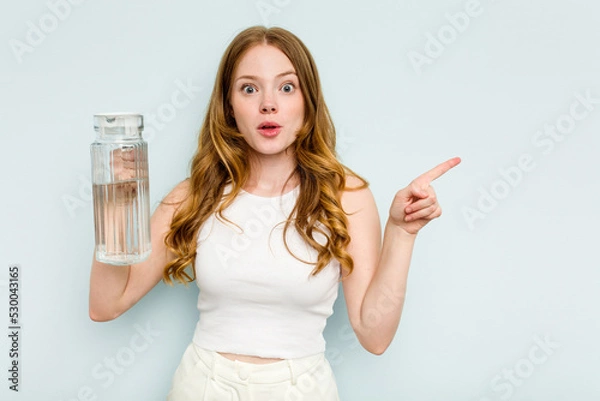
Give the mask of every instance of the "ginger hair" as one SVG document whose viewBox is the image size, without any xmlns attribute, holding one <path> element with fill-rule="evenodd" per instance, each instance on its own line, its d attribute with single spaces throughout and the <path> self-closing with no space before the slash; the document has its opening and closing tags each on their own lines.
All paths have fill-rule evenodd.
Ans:
<svg viewBox="0 0 600 401">
<path fill-rule="evenodd" d="M 350 241 L 347 216 L 341 205 L 341 193 L 345 190 L 353 190 L 366 187 L 368 183 L 339 162 L 335 151 L 336 135 L 334 125 L 324 99 L 316 65 L 309 51 L 299 38 L 285 29 L 256 26 L 244 30 L 236 36 L 226 49 L 220 63 L 205 118 L 199 133 L 198 146 L 191 162 L 188 191 L 187 195 L 177 208 L 165 239 L 166 245 L 176 256 L 164 269 L 163 278 L 166 283 L 172 284 L 174 279 L 185 284 L 196 279 L 195 264 L 198 232 L 204 222 L 214 213 L 221 217 L 223 212 L 234 200 L 248 179 L 249 173 L 248 146 L 241 134 L 237 129 L 229 101 L 233 77 L 240 60 L 249 49 L 260 44 L 268 44 L 281 50 L 289 59 L 296 70 L 305 106 L 304 123 L 291 147 L 297 162 L 295 171 L 300 181 L 299 196 L 290 216 L 285 224 L 284 233 L 293 226 L 305 241 L 317 251 L 318 255 L 312 274 L 316 275 L 335 258 L 339 262 L 341 268 L 351 273 L 353 269 L 353 261 L 346 249 Z M 349 174 L 356 177 L 362 182 L 359 187 L 347 188 L 346 181 Z M 313 235 L 317 233 L 323 234 L 327 240 L 324 244 L 318 243 Z M 185 270 L 188 265 L 192 265 L 192 277 Z M 231 190 L 224 196 L 224 188 L 231 184 Z"/>
</svg>

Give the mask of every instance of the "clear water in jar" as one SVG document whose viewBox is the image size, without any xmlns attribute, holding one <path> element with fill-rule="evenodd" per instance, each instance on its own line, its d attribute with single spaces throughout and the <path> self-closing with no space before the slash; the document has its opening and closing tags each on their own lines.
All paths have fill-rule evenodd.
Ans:
<svg viewBox="0 0 600 401">
<path fill-rule="evenodd" d="M 151 251 L 149 221 L 149 181 L 147 177 L 105 184 L 93 184 L 94 213 L 96 242 L 96 259 L 101 262 L 117 265 L 127 265 L 140 262 L 146 259 Z"/>
</svg>

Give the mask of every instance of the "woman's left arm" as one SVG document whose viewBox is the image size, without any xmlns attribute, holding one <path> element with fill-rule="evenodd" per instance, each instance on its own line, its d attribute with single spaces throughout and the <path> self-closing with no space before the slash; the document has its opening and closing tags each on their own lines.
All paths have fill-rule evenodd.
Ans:
<svg viewBox="0 0 600 401">
<path fill-rule="evenodd" d="M 369 188 L 353 191 L 345 191 L 342 197 L 342 206 L 349 215 L 348 231 L 352 239 L 347 249 L 354 261 L 354 271 L 342 282 L 350 323 L 361 345 L 369 352 L 380 355 L 387 349 L 393 339 L 398 327 L 405 299 L 407 279 L 413 247 L 418 231 L 433 219 L 441 216 L 441 209 L 430 183 L 461 162 L 459 158 L 453 158 L 437 166 L 414 180 L 405 188 L 397 192 L 390 208 L 390 213 L 384 230 L 383 245 L 381 239 L 381 229 L 376 204 Z"/>
</svg>

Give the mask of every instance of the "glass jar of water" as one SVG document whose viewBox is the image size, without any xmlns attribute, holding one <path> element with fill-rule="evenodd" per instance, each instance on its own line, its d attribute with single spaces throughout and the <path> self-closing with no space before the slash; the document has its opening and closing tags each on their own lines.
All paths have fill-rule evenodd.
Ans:
<svg viewBox="0 0 600 401">
<path fill-rule="evenodd" d="M 91 152 L 96 258 L 100 262 L 116 265 L 128 265 L 144 261 L 151 253 L 150 230 L 149 183 L 148 164 L 148 147 L 142 137 L 143 123 L 143 115 L 131 113 L 115 113 L 113 114 L 95 114 L 94 119 L 94 128 L 96 132 L 96 139 L 90 148 Z"/>
</svg>

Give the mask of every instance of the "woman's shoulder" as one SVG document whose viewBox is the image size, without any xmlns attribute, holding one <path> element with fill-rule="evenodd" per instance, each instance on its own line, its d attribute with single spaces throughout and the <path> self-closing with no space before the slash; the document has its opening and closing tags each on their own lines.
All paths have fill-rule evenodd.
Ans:
<svg viewBox="0 0 600 401">
<path fill-rule="evenodd" d="M 342 207 L 347 211 L 355 211 L 364 207 L 365 203 L 373 203 L 373 196 L 369 187 L 368 181 L 351 171 L 346 173 L 345 182 L 345 186 L 341 195 Z"/>
<path fill-rule="evenodd" d="M 344 191 L 354 191 L 362 189 L 368 188 L 368 183 L 366 180 L 355 173 L 348 170 L 345 177 L 345 186 Z"/>
<path fill-rule="evenodd" d="M 175 185 L 171 191 L 164 197 L 162 203 L 168 205 L 178 205 L 185 201 L 189 197 L 190 191 L 191 186 L 189 177 Z"/>
</svg>

